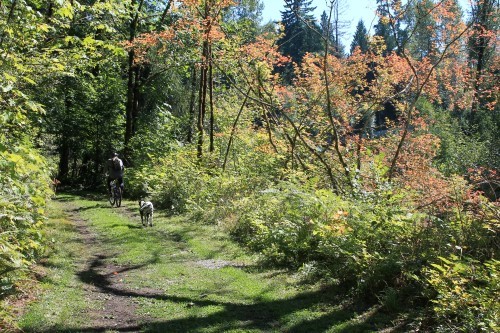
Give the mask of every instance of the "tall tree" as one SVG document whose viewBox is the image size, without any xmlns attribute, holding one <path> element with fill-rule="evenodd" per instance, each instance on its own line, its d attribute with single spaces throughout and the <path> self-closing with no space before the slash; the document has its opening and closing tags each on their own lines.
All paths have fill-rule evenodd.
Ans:
<svg viewBox="0 0 500 333">
<path fill-rule="evenodd" d="M 127 83 L 126 108 L 126 119 L 124 143 L 125 143 L 125 161 L 128 162 L 128 157 L 131 154 L 129 146 L 130 141 L 136 130 L 136 124 L 139 112 L 139 96 L 140 92 L 139 87 L 139 82 L 141 74 L 141 67 L 135 63 L 135 50 L 131 47 L 128 51 L 127 74 Z M 129 16 L 129 29 L 128 42 L 133 43 L 138 33 L 141 14 L 145 0 L 131 0 Z"/>
<path fill-rule="evenodd" d="M 131 149 L 130 142 L 137 131 L 137 127 L 140 114 L 145 102 L 147 95 L 143 93 L 144 85 L 151 82 L 150 77 L 152 70 L 150 64 L 142 63 L 138 58 L 134 47 L 128 47 L 127 78 L 127 90 L 125 108 L 126 119 L 124 140 L 125 152 L 125 162 L 130 164 Z M 137 37 L 142 34 L 162 30 L 164 26 L 168 24 L 168 14 L 173 2 L 172 0 L 164 0 L 159 2 L 148 0 L 131 0 L 127 8 L 128 20 L 123 28 L 123 33 L 127 35 L 127 40 L 129 45 L 133 45 Z"/>
<path fill-rule="evenodd" d="M 369 47 L 368 39 L 367 30 L 363 21 L 364 20 L 360 20 L 357 25 L 356 29 L 351 46 L 350 52 L 353 53 L 358 46 L 363 53 L 368 51 Z"/>
<path fill-rule="evenodd" d="M 378 23 L 374 26 L 375 32 L 375 36 L 379 36 L 382 37 L 385 43 L 385 47 L 384 54 L 388 54 L 393 51 L 395 51 L 397 47 L 396 36 L 388 21 L 386 20 L 388 9 L 386 5 L 383 0 L 377 0 L 378 5 L 377 10 L 379 15 L 379 19 Z M 399 22 L 397 22 L 398 26 L 395 28 L 399 30 Z"/>
<path fill-rule="evenodd" d="M 233 6 L 229 7 L 226 14 L 224 16 L 224 21 L 246 21 L 252 25 L 250 26 L 258 25 L 262 18 L 263 5 L 261 0 L 236 0 Z"/>
<path fill-rule="evenodd" d="M 333 47 L 336 56 L 341 57 L 344 55 L 345 49 L 344 45 L 341 42 L 340 37 L 341 33 L 339 25 L 338 17 L 335 17 L 329 22 L 328 14 L 324 10 L 320 18 L 320 25 L 322 34 L 325 38 L 328 35 L 329 39 L 328 43 Z"/>
<path fill-rule="evenodd" d="M 300 64 L 305 54 L 315 52 L 322 50 L 321 36 L 317 33 L 321 30 L 311 13 L 315 10 L 315 7 L 311 7 L 312 0 L 285 0 L 285 10 L 281 12 L 283 28 L 283 36 L 278 42 L 280 51 L 283 55 L 290 56 L 293 62 Z"/>
<path fill-rule="evenodd" d="M 407 41 L 406 47 L 412 56 L 417 59 L 421 60 L 427 57 L 435 54 L 438 49 L 437 43 L 439 39 L 439 28 L 434 15 L 432 15 L 435 4 L 433 0 L 418 0 L 413 2 L 408 3 L 407 9 L 405 13 L 404 20 L 407 32 L 411 31 L 411 35 Z"/>
<path fill-rule="evenodd" d="M 472 4 L 471 21 L 472 19 L 472 32 L 469 38 L 469 59 L 473 72 L 472 84 L 474 92 L 470 116 L 471 124 L 475 121 L 474 116 L 480 109 L 484 109 L 491 100 L 488 96 L 493 89 L 498 89 L 498 77 L 495 80 L 494 76 L 499 74 L 493 72 L 492 68 L 495 63 L 495 58 L 498 62 L 498 57 L 496 50 L 499 26 L 499 0 L 475 0 Z"/>
</svg>

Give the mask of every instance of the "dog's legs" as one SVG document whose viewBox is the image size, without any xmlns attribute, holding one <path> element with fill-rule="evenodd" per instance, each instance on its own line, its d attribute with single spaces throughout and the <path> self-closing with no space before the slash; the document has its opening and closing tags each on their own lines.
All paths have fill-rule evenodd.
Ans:
<svg viewBox="0 0 500 333">
<path fill-rule="evenodd" d="M 150 227 L 153 227 L 153 212 L 152 210 L 150 217 Z"/>
</svg>

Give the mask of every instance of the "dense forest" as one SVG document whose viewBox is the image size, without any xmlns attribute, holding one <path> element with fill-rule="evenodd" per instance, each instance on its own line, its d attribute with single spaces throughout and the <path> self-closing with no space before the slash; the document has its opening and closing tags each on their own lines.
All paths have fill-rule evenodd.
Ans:
<svg viewBox="0 0 500 333">
<path fill-rule="evenodd" d="M 314 17 L 311 0 L 286 0 L 280 22 L 261 23 L 262 0 L 0 0 L 0 298 L 15 291 L 16 284 L 43 252 L 45 211 L 56 183 L 66 189 L 105 193 L 105 164 L 111 153 L 118 152 L 125 164 L 125 196 L 132 199 L 147 198 L 171 214 L 191 214 L 193 223 L 214 223 L 245 247 L 260 254 L 267 264 L 302 271 L 311 280 L 340 285 L 350 296 L 390 306 L 397 299 L 407 307 L 422 308 L 428 330 L 443 332 L 493 332 L 499 328 L 500 270 L 499 254 L 500 210 L 500 134 L 498 29 L 499 22 L 499 0 L 472 0 L 467 8 L 461 8 L 457 0 L 377 0 L 377 19 L 371 36 L 363 21 L 359 22 L 351 45 L 341 45 L 344 28 L 341 0 L 328 0 L 328 10 L 319 18 Z"/>
</svg>

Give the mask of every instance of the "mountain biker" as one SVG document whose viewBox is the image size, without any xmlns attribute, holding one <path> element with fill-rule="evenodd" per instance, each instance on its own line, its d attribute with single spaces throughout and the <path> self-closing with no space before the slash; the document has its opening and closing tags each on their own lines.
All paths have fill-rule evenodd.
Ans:
<svg viewBox="0 0 500 333">
<path fill-rule="evenodd" d="M 111 181 L 116 179 L 120 185 L 121 189 L 123 193 L 124 184 L 123 182 L 124 166 L 122 161 L 116 152 L 111 155 L 111 158 L 107 160 L 107 166 L 106 164 L 107 174 L 107 179 L 108 191 L 111 196 Z"/>
</svg>

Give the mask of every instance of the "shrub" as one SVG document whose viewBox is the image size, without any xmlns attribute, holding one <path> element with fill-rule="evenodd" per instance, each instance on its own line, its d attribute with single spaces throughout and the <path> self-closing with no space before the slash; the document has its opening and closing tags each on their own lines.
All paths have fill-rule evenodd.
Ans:
<svg viewBox="0 0 500 333">
<path fill-rule="evenodd" d="M 19 273 L 27 269 L 42 251 L 44 210 L 47 198 L 50 192 L 49 186 L 48 167 L 44 160 L 34 149 L 23 146 L 18 146 L 10 149 L 0 144 L 0 284 L 0 295 L 8 291 L 12 286 Z"/>
<path fill-rule="evenodd" d="M 197 192 L 202 182 L 200 178 L 201 173 L 197 165 L 192 161 L 196 160 L 189 151 L 183 150 L 176 150 L 165 157 L 155 159 L 152 164 L 132 170 L 129 174 L 129 191 L 134 197 L 147 196 L 151 198 L 159 208 L 166 208 L 178 213 L 184 212 L 191 193 Z"/>
<path fill-rule="evenodd" d="M 439 217 L 416 211 L 408 199 L 408 192 L 395 189 L 388 185 L 372 192 L 361 192 L 351 197 L 341 197 L 327 190 L 312 190 L 302 184 L 298 186 L 290 182 L 281 182 L 278 187 L 255 193 L 252 197 L 239 201 L 237 221 L 230 230 L 235 237 L 253 250 L 260 252 L 267 261 L 293 268 L 305 267 L 313 263 L 315 275 L 320 269 L 322 275 L 351 287 L 358 295 L 373 298 L 381 293 L 393 296 L 382 299 L 394 299 L 394 291 L 406 290 L 416 297 L 424 290 L 421 270 L 440 256 L 452 254 L 462 248 L 475 257 L 490 258 L 495 244 L 495 234 L 494 213 L 483 215 L 466 210 L 472 208 L 471 204 L 463 205 L 448 209 L 450 213 L 446 216 Z"/>
<path fill-rule="evenodd" d="M 500 298 L 500 261 L 492 259 L 482 263 L 470 257 L 459 257 L 455 255 L 447 257 L 440 257 L 438 262 L 432 264 L 425 272 L 429 286 L 433 294 L 432 307 L 437 325 L 437 332 L 494 332 L 500 330 L 500 306 L 498 302 Z"/>
</svg>

